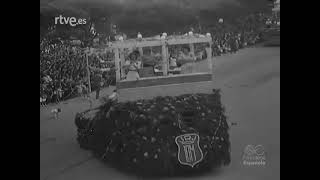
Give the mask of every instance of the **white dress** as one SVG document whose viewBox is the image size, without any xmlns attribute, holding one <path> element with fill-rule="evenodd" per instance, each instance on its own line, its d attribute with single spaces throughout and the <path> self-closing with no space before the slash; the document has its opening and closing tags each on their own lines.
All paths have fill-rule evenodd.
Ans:
<svg viewBox="0 0 320 180">
<path fill-rule="evenodd" d="M 130 65 L 129 70 L 128 74 L 127 72 L 126 80 L 132 81 L 137 80 L 140 78 L 138 71 L 137 73 L 138 69 L 133 65 L 134 64 Z"/>
<path fill-rule="evenodd" d="M 175 58 L 171 58 L 170 61 L 170 66 L 173 67 L 177 67 L 176 59 Z"/>
</svg>

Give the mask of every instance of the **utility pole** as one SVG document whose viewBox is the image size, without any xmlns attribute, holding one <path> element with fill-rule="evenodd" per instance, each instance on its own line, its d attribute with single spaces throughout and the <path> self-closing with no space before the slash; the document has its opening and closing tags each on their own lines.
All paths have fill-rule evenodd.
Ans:
<svg viewBox="0 0 320 180">
<path fill-rule="evenodd" d="M 89 93 L 91 93 L 91 87 L 90 72 L 88 59 L 88 55 L 89 49 L 88 47 L 88 52 L 86 54 L 86 58 L 87 70 L 87 74 L 88 78 L 87 76 L 88 79 Z"/>
</svg>

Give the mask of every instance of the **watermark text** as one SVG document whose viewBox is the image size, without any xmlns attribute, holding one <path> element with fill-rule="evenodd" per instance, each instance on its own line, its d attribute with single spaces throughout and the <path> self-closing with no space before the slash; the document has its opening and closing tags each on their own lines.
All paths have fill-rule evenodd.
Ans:
<svg viewBox="0 0 320 180">
<path fill-rule="evenodd" d="M 81 18 L 78 19 L 74 17 L 64 17 L 61 15 L 57 17 L 55 17 L 55 24 L 63 24 L 61 25 L 66 24 L 66 25 L 68 24 L 73 27 L 79 25 L 85 25 L 87 23 L 86 20 L 87 19 Z"/>
</svg>

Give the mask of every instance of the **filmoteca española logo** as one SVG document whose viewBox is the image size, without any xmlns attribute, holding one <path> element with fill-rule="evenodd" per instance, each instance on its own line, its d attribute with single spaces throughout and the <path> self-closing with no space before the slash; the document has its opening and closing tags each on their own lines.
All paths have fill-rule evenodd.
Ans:
<svg viewBox="0 0 320 180">
<path fill-rule="evenodd" d="M 243 165 L 250 165 L 248 166 L 257 165 L 265 165 L 266 163 L 266 159 L 264 147 L 261 145 L 247 145 L 244 150 L 242 158 L 242 161 Z"/>
<path fill-rule="evenodd" d="M 199 144 L 200 139 L 198 134 L 190 133 L 192 134 L 184 134 L 176 137 L 175 140 L 176 143 L 178 147 L 178 160 L 181 164 L 186 165 L 190 165 L 188 166 L 194 167 L 197 163 L 201 162 L 203 158 L 203 154 Z"/>
</svg>

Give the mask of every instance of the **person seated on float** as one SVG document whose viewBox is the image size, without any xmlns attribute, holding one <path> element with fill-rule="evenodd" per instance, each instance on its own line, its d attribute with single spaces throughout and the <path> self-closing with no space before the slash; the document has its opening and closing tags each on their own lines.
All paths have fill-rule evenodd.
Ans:
<svg viewBox="0 0 320 180">
<path fill-rule="evenodd" d="M 195 56 L 196 61 L 200 61 L 206 58 L 207 56 L 206 51 L 204 50 L 197 52 Z"/>
<path fill-rule="evenodd" d="M 127 68 L 128 72 L 126 76 L 126 80 L 132 81 L 133 80 L 139 80 L 140 78 L 138 71 L 141 67 L 141 59 L 137 57 L 137 54 L 136 53 L 132 53 L 130 56 L 130 60 L 127 60 L 125 64 L 125 68 Z"/>
<path fill-rule="evenodd" d="M 142 67 L 142 60 L 141 56 L 137 56 L 136 61 L 135 59 L 135 64 L 138 68 L 139 71 Z"/>
<path fill-rule="evenodd" d="M 190 62 L 194 62 L 196 59 L 192 53 L 190 52 L 189 48 L 183 48 L 183 50 L 179 52 L 178 61 L 183 64 Z"/>
<path fill-rule="evenodd" d="M 175 69 L 177 66 L 177 59 L 172 55 L 170 55 L 169 62 L 169 69 Z"/>
<path fill-rule="evenodd" d="M 194 63 L 196 59 L 192 53 L 190 52 L 188 48 L 184 48 L 182 52 L 180 51 L 179 57 L 178 57 L 177 61 L 180 65 L 181 63 L 181 70 L 182 74 L 191 73 L 193 72 L 193 63 Z"/>
</svg>

